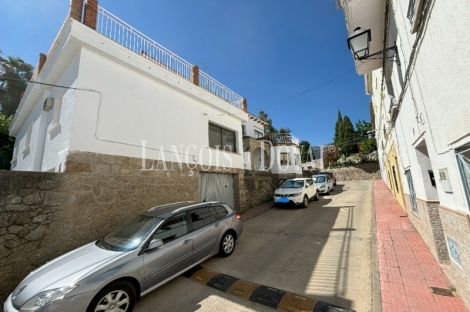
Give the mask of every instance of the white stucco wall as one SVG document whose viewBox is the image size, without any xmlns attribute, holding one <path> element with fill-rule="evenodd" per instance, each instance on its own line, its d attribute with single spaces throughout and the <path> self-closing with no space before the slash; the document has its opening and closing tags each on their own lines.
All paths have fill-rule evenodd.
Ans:
<svg viewBox="0 0 470 312">
<path fill-rule="evenodd" d="M 255 130 L 263 134 L 264 134 L 264 125 L 258 122 L 253 119 L 249 118 L 247 122 L 244 123 L 246 134 L 245 132 L 245 136 L 249 136 L 254 138 L 258 138 L 257 134 L 256 136 L 255 134 Z"/>
<path fill-rule="evenodd" d="M 76 25 L 77 29 L 73 29 L 75 35 L 78 39 L 88 43 L 82 47 L 79 67 L 81 87 L 95 90 L 95 92 L 77 92 L 75 107 L 70 151 L 85 151 L 142 158 L 142 141 L 145 141 L 146 151 L 145 158 L 187 163 L 198 163 L 206 166 L 210 164 L 243 169 L 242 144 L 242 122 L 247 121 L 247 114 L 178 76 L 86 28 L 82 25 Z M 235 132 L 237 144 L 237 152 L 225 153 L 208 147 L 209 140 L 208 129 L 209 122 Z"/>
<path fill-rule="evenodd" d="M 455 156 L 454 149 L 470 141 L 470 104 L 468 100 L 468 91 L 470 87 L 470 57 L 468 53 L 470 46 L 470 36 L 465 35 L 470 27 L 468 17 L 470 13 L 470 4 L 453 0 L 445 2 L 435 1 L 432 16 L 427 26 L 426 34 L 419 50 L 415 67 L 402 104 L 396 126 L 396 133 L 399 143 L 399 151 L 403 167 L 410 169 L 413 176 L 415 190 L 418 198 L 427 199 L 434 199 L 428 176 L 422 172 L 415 147 L 425 140 L 430 160 L 437 184 L 437 194 L 441 205 L 468 212 Z M 405 69 L 417 34 L 410 34 L 410 21 L 405 17 L 409 1 L 395 0 L 393 4 L 395 9 L 395 20 L 398 30 L 398 43 L 403 72 Z M 439 182 L 438 170 L 446 167 L 452 188 L 452 193 L 446 193 Z M 395 93 L 398 98 L 402 88 L 397 70 L 394 70 L 392 80 Z M 406 183 L 406 177 L 401 178 Z"/>
<path fill-rule="evenodd" d="M 271 153 L 272 173 L 277 174 L 302 174 L 302 168 L 300 164 L 300 151 L 298 146 L 292 145 L 280 145 L 271 147 Z M 288 165 L 280 165 L 280 153 L 288 153 L 289 160 Z M 299 159 L 299 163 L 296 167 L 295 162 L 295 155 L 298 155 Z"/>
<path fill-rule="evenodd" d="M 31 171 L 54 171 L 58 172 L 64 164 L 70 142 L 74 105 L 75 91 L 68 88 L 57 87 L 60 86 L 75 86 L 78 74 L 79 54 L 77 54 L 69 64 L 61 67 L 61 74 L 59 79 L 55 81 L 49 81 L 47 76 L 40 77 L 49 84 L 57 85 L 56 87 L 36 84 L 34 87 L 39 94 L 38 100 L 34 101 L 32 97 L 27 99 L 25 105 L 32 105 L 33 108 L 26 121 L 22 125 L 16 137 L 15 153 L 17 161 L 12 163 L 12 170 Z M 28 128 L 32 121 L 33 125 L 29 153 L 21 153 L 25 146 Z M 54 98 L 54 107 L 49 111 L 43 111 L 44 100 L 48 97 Z"/>
<path fill-rule="evenodd" d="M 140 158 L 144 156 L 142 145 L 146 146 L 145 157 L 151 159 L 234 168 L 243 168 L 242 145 L 242 123 L 248 120 L 247 114 L 203 89 L 134 53 L 76 21 L 68 19 L 65 23 L 52 47 L 45 65 L 37 79 L 52 84 L 71 86 L 82 90 L 65 89 L 56 87 L 28 87 L 25 101 L 20 106 L 21 113 L 15 119 L 11 130 L 17 137 L 17 160 L 12 165 L 13 170 L 64 170 L 64 162 L 69 151 L 83 151 Z M 236 152 L 224 152 L 208 147 L 209 139 L 208 127 L 209 122 L 230 130 L 236 135 Z M 56 98 L 55 107 L 48 112 L 42 110 L 44 100 L 48 95 Z M 25 145 L 27 129 L 32 123 L 32 133 L 29 154 L 21 152 Z M 60 116 L 54 111 L 60 107 Z"/>
</svg>

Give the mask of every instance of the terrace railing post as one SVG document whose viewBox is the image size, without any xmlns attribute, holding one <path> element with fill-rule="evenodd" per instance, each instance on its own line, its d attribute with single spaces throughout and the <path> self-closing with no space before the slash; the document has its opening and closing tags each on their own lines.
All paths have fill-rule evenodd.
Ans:
<svg viewBox="0 0 470 312">
<path fill-rule="evenodd" d="M 76 20 L 80 22 L 82 22 L 82 16 L 83 4 L 84 0 L 71 0 L 70 2 L 69 15 L 71 18 Z"/>
<path fill-rule="evenodd" d="M 85 7 L 83 22 L 85 25 L 95 30 L 96 30 L 97 21 L 98 7 L 98 1 L 96 0 L 86 0 Z"/>
<path fill-rule="evenodd" d="M 244 112 L 248 112 L 247 109 L 247 100 L 248 99 L 244 98 L 242 100 L 242 109 Z"/>
<path fill-rule="evenodd" d="M 192 65 L 191 72 L 191 81 L 194 85 L 199 86 L 199 67 L 196 65 Z"/>
</svg>

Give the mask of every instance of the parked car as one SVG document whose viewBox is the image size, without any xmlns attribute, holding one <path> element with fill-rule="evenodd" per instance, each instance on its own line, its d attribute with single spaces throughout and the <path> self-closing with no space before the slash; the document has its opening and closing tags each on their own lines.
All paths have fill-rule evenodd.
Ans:
<svg viewBox="0 0 470 312">
<path fill-rule="evenodd" d="M 325 194 L 329 195 L 330 191 L 334 191 L 334 185 L 333 181 L 330 177 L 329 175 L 322 174 L 312 175 L 312 179 L 315 183 L 320 193 L 321 194 Z"/>
<path fill-rule="evenodd" d="M 129 312 L 133 310 L 136 299 L 146 294 L 214 255 L 230 256 L 234 250 L 236 241 L 242 232 L 242 225 L 239 214 L 224 203 L 218 202 L 197 203 L 191 202 L 182 202 L 152 208 L 121 225 L 105 237 L 74 250 L 51 261 L 31 273 L 21 282 L 7 299 L 4 305 L 5 312 L 29 311 L 60 311 L 75 312 L 122 311 Z"/>
<path fill-rule="evenodd" d="M 333 181 L 333 185 L 336 186 L 336 179 L 335 175 L 331 172 L 320 172 L 316 174 L 322 174 L 329 175 L 330 179 Z"/>
<path fill-rule="evenodd" d="M 301 205 L 305 208 L 307 207 L 310 199 L 319 200 L 319 192 L 316 185 L 311 178 L 298 178 L 296 179 L 290 179 L 285 181 L 279 188 L 275 190 L 274 195 L 274 201 L 276 205 Z"/>
</svg>

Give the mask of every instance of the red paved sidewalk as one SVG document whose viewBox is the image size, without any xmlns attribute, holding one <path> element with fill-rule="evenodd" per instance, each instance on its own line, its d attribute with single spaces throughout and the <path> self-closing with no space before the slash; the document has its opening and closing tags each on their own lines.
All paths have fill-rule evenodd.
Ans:
<svg viewBox="0 0 470 312">
<path fill-rule="evenodd" d="M 449 289 L 450 284 L 440 267 L 421 237 L 407 217 L 404 211 L 382 180 L 376 180 L 374 184 L 375 205 L 377 226 L 377 238 L 382 308 L 382 312 L 396 311 L 400 312 L 431 311 L 448 312 L 468 311 L 459 297 L 451 297 L 433 294 L 430 287 L 437 287 Z"/>
</svg>

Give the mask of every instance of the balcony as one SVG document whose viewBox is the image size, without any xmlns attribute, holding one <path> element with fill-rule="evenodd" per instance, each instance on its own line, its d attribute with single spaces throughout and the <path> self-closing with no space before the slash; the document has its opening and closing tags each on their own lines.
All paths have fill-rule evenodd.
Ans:
<svg viewBox="0 0 470 312">
<path fill-rule="evenodd" d="M 119 44 L 188 81 L 189 81 L 225 101 L 240 109 L 244 109 L 242 97 L 202 71 L 196 66 L 191 64 L 123 21 L 102 7 L 98 7 L 96 27 L 96 31 Z"/>
</svg>

